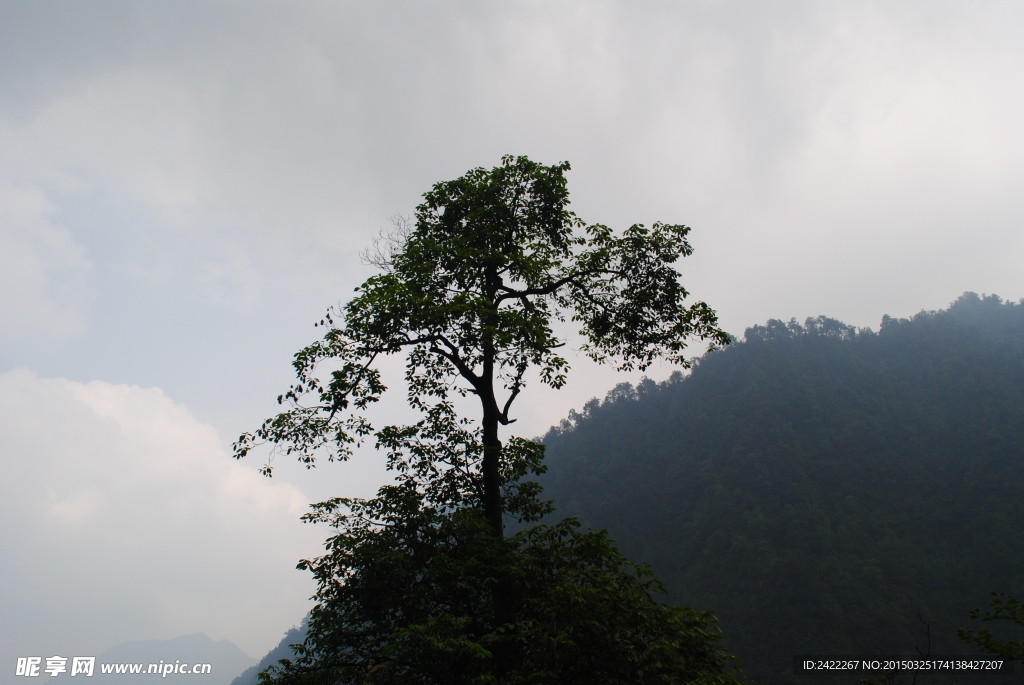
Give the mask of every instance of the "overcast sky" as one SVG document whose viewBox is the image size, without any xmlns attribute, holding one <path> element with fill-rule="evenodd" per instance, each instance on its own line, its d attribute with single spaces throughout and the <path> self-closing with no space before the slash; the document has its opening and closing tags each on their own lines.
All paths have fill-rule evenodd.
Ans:
<svg viewBox="0 0 1024 685">
<path fill-rule="evenodd" d="M 370 494 L 380 475 L 372 457 L 306 472 L 282 463 L 271 481 L 255 474 L 262 458 L 240 463 L 230 459 L 230 441 L 275 411 L 274 397 L 289 384 L 291 354 L 318 336 L 311 324 L 372 273 L 358 255 L 394 213 L 410 214 L 429 186 L 516 153 L 549 164 L 569 160 L 573 208 L 585 220 L 620 227 L 659 220 L 690 225 L 695 254 L 680 264 L 685 286 L 716 309 L 725 328 L 735 334 L 768 319 L 825 315 L 876 328 L 881 317 L 944 307 L 967 289 L 1017 300 L 1024 296 L 1024 139 L 1024 6 L 1013 2 L 675 2 L 48 2 L 0 0 L 0 414 L 2 574 L 0 585 L 0 670 L 18 655 L 96 654 L 118 642 L 204 632 L 259 657 L 305 614 L 313 585 L 294 563 L 317 552 L 326 532 L 297 522 L 307 502 L 333 495 Z M 578 374 L 561 393 L 526 392 L 519 401 L 519 435 L 533 436 L 624 378 L 574 359 Z M 659 380 L 673 369 L 662 366 L 648 372 Z"/>
</svg>

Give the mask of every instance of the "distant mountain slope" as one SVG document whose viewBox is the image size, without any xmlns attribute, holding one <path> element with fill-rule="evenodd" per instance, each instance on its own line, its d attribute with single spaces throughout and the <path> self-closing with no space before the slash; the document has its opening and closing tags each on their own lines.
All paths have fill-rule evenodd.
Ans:
<svg viewBox="0 0 1024 685">
<path fill-rule="evenodd" d="M 304 619 L 302 625 L 288 630 L 281 642 L 255 665 L 251 666 L 232 681 L 230 685 L 258 685 L 258 674 L 271 665 L 276 665 L 281 659 L 294 659 L 294 654 L 289 645 L 304 642 L 306 631 L 306 620 Z"/>
<path fill-rule="evenodd" d="M 128 682 L 141 684 L 158 683 L 169 684 L 189 682 L 207 685 L 229 685 L 237 675 L 254 663 L 254 659 L 227 640 L 214 641 L 201 632 L 168 640 L 148 640 L 127 642 L 116 645 L 97 656 L 95 669 L 92 677 L 65 673 L 51 681 L 73 683 L 85 676 L 89 685 L 108 685 Z M 169 673 L 165 676 L 161 674 L 101 674 L 99 664 L 142 664 L 144 669 L 150 664 L 160 665 L 160 661 L 166 664 L 211 664 L 210 674 L 195 674 Z"/>
<path fill-rule="evenodd" d="M 927 634 L 919 615 L 931 626 L 932 654 L 970 653 L 955 637 L 955 627 L 968 625 L 969 609 L 986 603 L 990 589 L 1024 594 L 1024 306 L 967 293 L 945 311 L 922 313 L 908 320 L 885 319 L 878 334 L 820 316 L 801 325 L 776 321 L 747 330 L 744 341 L 704 358 L 688 377 L 615 388 L 603 402 L 592 401 L 545 437 L 550 471 L 544 481 L 562 516 L 575 515 L 594 527 L 607 528 L 628 557 L 652 563 L 676 602 L 718 611 L 730 650 L 742 657 L 747 675 L 768 682 L 823 682 L 819 679 L 793 681 L 789 673 L 794 655 L 914 653 L 915 645 L 926 650 Z"/>
</svg>

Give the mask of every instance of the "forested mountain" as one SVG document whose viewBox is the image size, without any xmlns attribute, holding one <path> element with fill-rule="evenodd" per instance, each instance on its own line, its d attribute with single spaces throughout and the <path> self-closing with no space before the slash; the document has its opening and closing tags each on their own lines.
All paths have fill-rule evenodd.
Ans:
<svg viewBox="0 0 1024 685">
<path fill-rule="evenodd" d="M 289 629 L 279 644 L 260 660 L 258 664 L 250 667 L 231 681 L 231 685 L 257 685 L 259 681 L 258 674 L 270 666 L 276 666 L 281 659 L 295 659 L 291 645 L 303 642 L 306 635 L 308 615 L 299 626 Z"/>
<path fill-rule="evenodd" d="M 670 601 L 718 612 L 728 648 L 742 659 L 746 677 L 772 683 L 825 681 L 791 674 L 793 655 L 913 654 L 928 649 L 928 623 L 932 654 L 972 654 L 955 636 L 956 627 L 970 625 L 969 610 L 987 603 L 992 590 L 1024 594 L 1024 306 L 967 293 L 944 311 L 922 313 L 906 321 L 885 317 L 878 333 L 822 317 L 799 323 L 774 321 L 747 330 L 743 340 L 704 357 L 686 377 L 616 387 L 602 402 L 593 400 L 544 437 L 549 470 L 543 481 L 561 516 L 574 515 L 593 527 L 607 528 L 629 558 L 650 563 L 670 590 Z M 839 682 L 856 682 L 848 673 Z"/>
</svg>

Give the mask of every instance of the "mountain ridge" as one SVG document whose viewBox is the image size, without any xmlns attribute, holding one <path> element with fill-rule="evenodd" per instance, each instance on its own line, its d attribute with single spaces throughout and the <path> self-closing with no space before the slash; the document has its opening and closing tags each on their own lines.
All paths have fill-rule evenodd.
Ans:
<svg viewBox="0 0 1024 685">
<path fill-rule="evenodd" d="M 1024 558 L 1018 538 L 1024 507 L 1015 487 L 1024 476 L 1024 304 L 966 293 L 946 310 L 923 312 L 909 319 L 884 318 L 878 333 L 820 316 L 800 324 L 775 320 L 746 330 L 744 340 L 702 358 L 688 376 L 677 375 L 662 384 L 619 385 L 601 402 L 593 400 L 546 435 L 548 472 L 542 481 L 560 516 L 572 515 L 597 528 L 607 528 L 630 559 L 651 563 L 670 591 L 671 601 L 718 612 L 729 648 L 745 662 L 749 674 L 765 682 L 801 682 L 791 671 L 795 654 L 859 654 L 925 649 L 928 632 L 917 616 L 930 623 L 933 648 L 959 655 L 970 651 L 955 639 L 955 627 L 967 625 L 969 609 L 985 603 L 991 589 L 1019 593 L 1024 587 Z"/>
</svg>

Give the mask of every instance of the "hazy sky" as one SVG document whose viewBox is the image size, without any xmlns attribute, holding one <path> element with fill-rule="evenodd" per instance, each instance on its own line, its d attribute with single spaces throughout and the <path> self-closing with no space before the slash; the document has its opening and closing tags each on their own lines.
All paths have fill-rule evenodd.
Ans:
<svg viewBox="0 0 1024 685">
<path fill-rule="evenodd" d="M 14 655 L 95 654 L 118 642 L 204 632 L 259 656 L 305 613 L 313 583 L 293 565 L 316 552 L 327 532 L 297 522 L 307 502 L 332 495 L 369 494 L 378 476 L 372 457 L 312 472 L 284 463 L 270 482 L 255 473 L 262 460 L 231 461 L 229 443 L 275 410 L 274 398 L 289 383 L 291 354 L 318 335 L 311 324 L 373 272 L 357 256 L 394 213 L 409 214 L 429 187 L 512 153 L 550 164 L 569 159 L 573 208 L 585 220 L 620 227 L 659 220 L 690 225 L 695 254 L 681 263 L 685 286 L 716 309 L 725 328 L 736 334 L 767 319 L 829 315 L 860 326 L 945 306 L 966 290 L 1024 297 L 1024 138 L 1024 7 L 1014 2 L 599 2 L 48 2 L 0 0 L 0 448 L 5 472 L 1 483 L 0 670 L 9 668 Z M 560 393 L 526 392 L 519 401 L 518 433 L 531 437 L 623 378 L 578 362 L 576 378 Z"/>
</svg>

